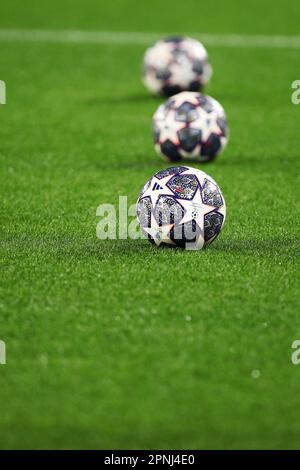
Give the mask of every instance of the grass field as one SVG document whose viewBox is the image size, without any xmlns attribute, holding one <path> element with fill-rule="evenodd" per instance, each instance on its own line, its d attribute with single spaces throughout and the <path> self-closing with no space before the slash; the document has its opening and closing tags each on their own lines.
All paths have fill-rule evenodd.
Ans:
<svg viewBox="0 0 300 470">
<path fill-rule="evenodd" d="M 145 240 L 100 241 L 96 237 L 96 207 L 102 203 L 117 204 L 119 195 L 127 195 L 130 204 L 134 203 L 141 186 L 152 174 L 168 165 L 156 156 L 151 139 L 151 117 L 161 100 L 150 97 L 139 79 L 145 44 L 77 44 L 1 40 L 0 45 L 0 78 L 7 84 L 7 105 L 0 106 L 1 230 L 0 338 L 7 344 L 7 365 L 0 365 L 0 448 L 298 448 L 300 431 L 300 368 L 291 364 L 291 342 L 300 336 L 299 264 L 300 106 L 291 105 L 291 83 L 299 77 L 299 48 L 208 46 L 215 74 L 206 91 L 220 101 L 227 111 L 231 132 L 230 144 L 218 160 L 201 168 L 217 180 L 226 199 L 228 217 L 222 234 L 209 249 L 198 252 L 156 249 Z M 62 1 L 28 2 L 1 0 L 0 28 L 31 29 L 66 29 L 165 33 L 214 34 L 299 35 L 298 1 L 282 2 L 255 1 L 244 3 L 232 0 L 225 2 L 169 1 L 133 2 Z"/>
</svg>

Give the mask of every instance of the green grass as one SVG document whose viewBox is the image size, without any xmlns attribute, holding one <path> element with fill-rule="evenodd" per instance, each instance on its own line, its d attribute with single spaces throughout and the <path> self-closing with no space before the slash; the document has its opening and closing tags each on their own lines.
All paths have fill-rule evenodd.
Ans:
<svg viewBox="0 0 300 470">
<path fill-rule="evenodd" d="M 299 259 L 300 107 L 290 104 L 291 82 L 299 77 L 299 50 L 209 47 L 215 74 L 206 91 L 221 101 L 228 115 L 232 137 L 226 150 L 215 163 L 200 167 L 218 181 L 227 201 L 228 217 L 222 234 L 209 249 L 198 252 L 154 249 L 146 240 L 99 241 L 96 237 L 96 207 L 102 203 L 117 203 L 119 195 L 126 195 L 133 204 L 144 181 L 165 165 L 155 154 L 151 140 L 151 117 L 160 101 L 149 96 L 139 81 L 143 45 L 84 45 L 0 43 L 0 79 L 7 81 L 7 106 L 0 106 L 1 229 L 0 338 L 7 342 L 7 366 L 0 366 L 0 448 L 299 448 L 300 417 L 299 368 L 291 364 L 291 342 L 300 338 Z M 135 8 L 134 1 L 102 6 L 99 2 L 71 2 L 45 2 L 38 10 L 36 2 L 24 3 L 3 1 L 0 27 L 81 28 L 128 31 L 166 31 L 297 34 L 296 3 L 270 10 L 269 2 L 257 2 L 238 12 L 239 2 L 231 1 L 222 13 L 206 1 L 203 16 L 199 2 L 187 2 L 184 19 L 168 2 L 159 16 L 154 2 Z M 236 30 L 235 12 L 240 14 L 240 30 Z M 256 379 L 250 374 L 257 368 L 261 376 Z M 198 14 L 188 15 L 190 4 Z"/>
</svg>

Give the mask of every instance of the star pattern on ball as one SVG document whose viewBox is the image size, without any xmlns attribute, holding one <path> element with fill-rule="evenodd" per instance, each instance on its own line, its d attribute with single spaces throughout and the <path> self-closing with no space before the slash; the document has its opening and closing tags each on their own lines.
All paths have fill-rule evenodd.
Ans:
<svg viewBox="0 0 300 470">
<path fill-rule="evenodd" d="M 144 198 L 148 196 L 151 199 L 152 207 L 155 207 L 157 201 L 161 195 L 167 196 L 170 195 L 174 195 L 173 191 L 170 190 L 166 185 L 166 184 L 173 176 L 172 174 L 165 177 L 166 178 L 158 179 L 157 177 L 153 176 L 151 183 L 147 189 L 143 194 L 142 197 Z"/>
<path fill-rule="evenodd" d="M 190 59 L 186 58 L 182 59 L 180 63 L 176 63 L 170 66 L 171 71 L 173 72 L 169 81 L 170 81 L 171 84 L 178 85 L 184 88 L 189 81 L 192 81 L 194 73 L 192 69 L 192 65 L 193 65 Z"/>
<path fill-rule="evenodd" d="M 190 92 L 183 92 L 176 95 L 175 96 L 174 106 L 177 108 L 181 106 L 182 104 L 187 102 L 195 105 L 196 106 L 200 105 L 199 104 L 198 98 L 199 94 L 195 92 L 196 93 Z"/>
<path fill-rule="evenodd" d="M 143 230 L 149 234 L 154 241 L 157 246 L 160 246 L 162 242 L 168 244 L 172 245 L 176 244 L 171 240 L 170 235 L 170 230 L 173 228 L 174 224 L 169 224 L 161 225 L 160 227 L 152 213 L 151 216 L 150 227 L 143 227 Z"/>
<path fill-rule="evenodd" d="M 197 179 L 200 184 L 200 186 L 202 189 L 207 175 L 202 171 L 201 170 L 197 170 Z M 181 175 L 195 175 L 195 169 L 190 167 L 186 167 L 188 168 L 183 172 L 182 171 Z"/>
<path fill-rule="evenodd" d="M 147 199 L 148 203 L 145 208 L 142 204 L 139 210 L 144 212 L 144 217 L 138 212 L 138 217 L 143 232 L 156 246 L 165 245 L 183 247 L 188 250 L 199 250 L 213 241 L 219 234 L 223 226 L 226 214 L 225 202 L 219 187 L 215 181 L 203 171 L 190 167 L 172 167 L 166 170 L 162 170 L 151 178 L 144 193 L 140 197 L 138 202 Z M 173 209 L 175 204 L 176 208 L 176 215 Z M 165 176 L 159 180 L 158 176 Z M 184 192 L 179 191 L 180 186 Z M 163 204 L 159 203 L 161 197 Z M 170 202 L 164 205 L 167 200 Z M 215 217 L 219 217 L 216 222 Z"/>
<path fill-rule="evenodd" d="M 193 122 L 191 127 L 195 127 L 196 129 L 201 128 L 202 134 L 202 140 L 204 141 L 208 140 L 208 139 L 212 133 L 214 134 L 221 135 L 222 133 L 221 129 L 217 123 L 215 118 L 211 117 L 209 113 L 208 113 L 204 110 L 200 108 L 198 110 L 198 114 L 199 114 L 198 118 L 194 121 Z M 206 124 L 204 127 L 202 124 L 205 120 Z"/>
<path fill-rule="evenodd" d="M 228 140 L 228 127 L 225 112 L 222 106 L 215 100 L 209 96 L 194 92 L 182 92 L 173 96 L 164 104 L 159 106 L 153 117 L 153 136 L 155 148 L 158 153 L 169 161 L 177 162 L 181 160 L 202 161 L 207 161 L 211 160 L 219 154 L 224 148 Z"/>
<path fill-rule="evenodd" d="M 174 110 L 168 112 L 161 127 L 159 139 L 160 144 L 167 140 L 171 140 L 175 145 L 179 145 L 178 131 L 186 127 L 186 123 L 182 122 L 175 121 L 174 117 L 175 113 Z"/>
<path fill-rule="evenodd" d="M 215 206 L 208 205 L 203 203 L 200 191 L 200 189 L 198 188 L 192 200 L 181 199 L 178 201 L 184 209 L 185 213 L 179 224 L 183 224 L 195 220 L 198 226 L 202 229 L 204 228 L 204 216 L 208 213 L 216 210 Z"/>
<path fill-rule="evenodd" d="M 180 222 L 181 225 L 190 222 L 194 220 L 197 225 L 197 233 L 196 240 L 192 242 L 187 242 L 186 247 L 188 249 L 193 249 L 197 250 L 202 248 L 205 244 L 204 233 L 204 219 L 205 215 L 216 210 L 215 206 L 208 205 L 203 203 L 200 191 L 200 188 L 198 188 L 192 200 L 180 200 L 180 205 L 184 208 L 185 212 L 184 216 Z"/>
</svg>

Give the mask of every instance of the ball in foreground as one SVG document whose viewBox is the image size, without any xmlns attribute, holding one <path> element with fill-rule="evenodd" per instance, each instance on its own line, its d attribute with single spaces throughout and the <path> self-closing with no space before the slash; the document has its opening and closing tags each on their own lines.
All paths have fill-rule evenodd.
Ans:
<svg viewBox="0 0 300 470">
<path fill-rule="evenodd" d="M 153 47 L 149 48 L 146 52 L 144 57 L 143 78 L 144 83 L 149 90 L 153 93 L 167 96 L 171 96 L 184 90 L 197 91 L 203 87 L 209 80 L 212 74 L 212 68 L 208 61 L 207 51 L 199 41 L 186 37 L 170 37 L 155 43 Z"/>
<path fill-rule="evenodd" d="M 148 238 L 150 242 L 159 246 L 179 247 L 198 250 L 211 243 L 219 234 L 224 224 L 226 213 L 226 208 L 224 199 L 220 189 L 215 181 L 203 171 L 185 166 L 177 166 L 160 171 L 147 181 L 140 194 L 137 203 L 137 217 L 143 234 Z"/>
<path fill-rule="evenodd" d="M 228 138 L 228 129 L 225 111 L 218 101 L 209 96 L 194 92 L 182 92 L 168 99 L 165 104 L 159 106 L 153 117 L 153 134 L 155 150 L 168 161 L 176 162 L 182 160 L 205 162 L 213 160 L 222 150 L 226 145 Z"/>
</svg>

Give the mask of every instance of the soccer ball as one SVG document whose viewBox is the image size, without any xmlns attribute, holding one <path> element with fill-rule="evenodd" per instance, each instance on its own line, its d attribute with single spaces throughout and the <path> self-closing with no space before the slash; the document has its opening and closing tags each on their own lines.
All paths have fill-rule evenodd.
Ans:
<svg viewBox="0 0 300 470">
<path fill-rule="evenodd" d="M 155 147 L 158 153 L 169 161 L 175 162 L 183 159 L 192 161 L 205 162 L 213 160 L 226 145 L 228 138 L 228 130 L 225 112 L 219 102 L 209 96 L 194 92 L 182 92 L 168 99 L 165 104 L 159 106 L 153 117 L 153 135 Z"/>
<path fill-rule="evenodd" d="M 138 197 L 137 206 L 137 218 L 143 234 L 148 238 L 150 242 L 158 246 L 180 247 L 188 249 L 198 250 L 211 243 L 219 234 L 224 224 L 226 213 L 225 201 L 217 184 L 212 178 L 202 171 L 184 166 L 177 166 L 160 171 L 147 181 Z"/>
<path fill-rule="evenodd" d="M 212 74 L 212 68 L 208 61 L 207 51 L 199 41 L 186 37 L 171 37 L 156 42 L 153 47 L 147 49 L 144 57 L 143 80 L 146 86 L 152 93 L 171 96 L 184 90 L 196 91 L 202 88 L 209 80 Z"/>
</svg>

